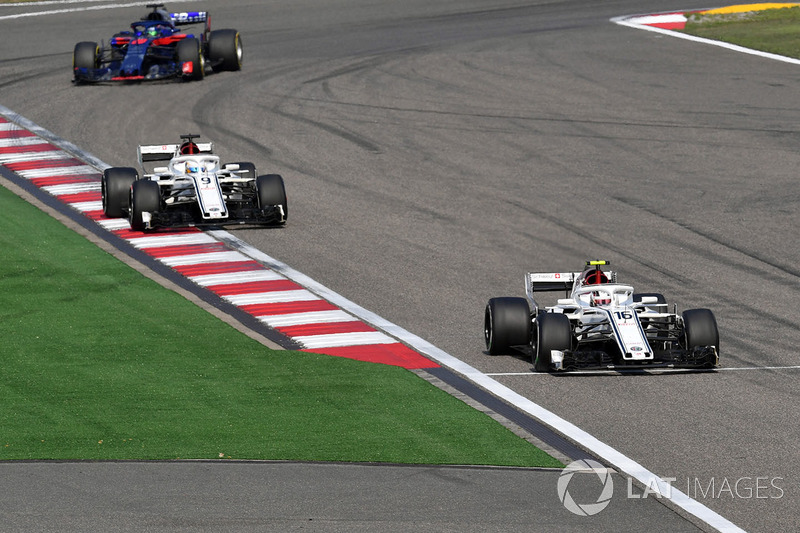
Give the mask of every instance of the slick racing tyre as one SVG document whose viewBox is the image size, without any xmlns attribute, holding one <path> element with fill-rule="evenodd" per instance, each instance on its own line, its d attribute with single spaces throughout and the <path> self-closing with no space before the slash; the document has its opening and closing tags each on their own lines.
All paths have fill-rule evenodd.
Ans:
<svg viewBox="0 0 800 533">
<path fill-rule="evenodd" d="M 176 49 L 177 60 L 179 64 L 179 68 L 183 69 L 184 65 L 188 63 L 191 64 L 191 72 L 183 71 L 182 77 L 185 81 L 202 80 L 204 76 L 204 59 L 200 49 L 200 43 L 198 39 L 194 38 L 186 38 L 178 42 Z"/>
<path fill-rule="evenodd" d="M 138 173 L 135 168 L 125 167 L 112 167 L 104 170 L 101 182 L 101 192 L 103 211 L 106 217 L 113 218 L 118 218 L 126 215 L 128 210 L 131 184 L 138 179 Z"/>
<path fill-rule="evenodd" d="M 684 336 L 685 346 L 687 350 L 691 350 L 696 347 L 714 346 L 719 356 L 719 336 L 717 324 L 713 313 L 708 309 L 693 309 L 682 312 L 684 327 Z"/>
<path fill-rule="evenodd" d="M 98 44 L 94 42 L 80 42 L 75 45 L 73 57 L 73 68 L 76 69 L 84 68 L 89 69 L 94 69 L 99 67 L 100 50 Z"/>
<path fill-rule="evenodd" d="M 154 213 L 158 211 L 160 207 L 160 188 L 157 183 L 149 180 L 137 180 L 131 185 L 130 192 L 129 220 L 131 229 L 138 231 L 143 231 L 147 228 L 142 216 L 144 212 Z"/>
<path fill-rule="evenodd" d="M 214 70 L 221 71 L 225 70 L 230 71 L 237 71 L 242 69 L 243 53 L 242 41 L 238 31 L 230 29 L 214 30 L 210 34 L 208 44 L 208 50 L 209 60 Z"/>
<path fill-rule="evenodd" d="M 266 174 L 268 175 L 258 176 L 256 183 L 256 188 L 258 200 L 258 207 L 262 209 L 268 206 L 282 205 L 284 214 L 284 224 L 288 215 L 288 203 L 282 176 L 275 174 Z"/>
<path fill-rule="evenodd" d="M 490 355 L 508 354 L 513 346 L 529 346 L 531 337 L 531 321 L 529 305 L 526 299 L 515 297 L 500 297 L 490 299 L 485 309 L 484 330 L 486 349 Z"/>
<path fill-rule="evenodd" d="M 536 319 L 536 341 L 533 359 L 534 367 L 537 372 L 546 372 L 550 370 L 552 361 L 551 354 L 551 350 L 563 351 L 571 349 L 572 337 L 571 326 L 568 318 L 564 314 L 546 313 L 540 313 Z"/>
</svg>

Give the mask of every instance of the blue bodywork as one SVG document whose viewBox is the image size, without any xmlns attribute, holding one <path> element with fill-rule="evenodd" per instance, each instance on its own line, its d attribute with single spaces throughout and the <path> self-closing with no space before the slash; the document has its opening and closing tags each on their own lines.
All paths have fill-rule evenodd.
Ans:
<svg viewBox="0 0 800 533">
<path fill-rule="evenodd" d="M 94 65 L 79 64 L 78 47 L 82 45 L 94 45 L 94 43 L 79 43 L 76 47 L 75 62 L 73 72 L 75 82 L 133 81 L 171 78 L 192 73 L 193 69 L 203 68 L 202 58 L 208 32 L 208 16 L 206 12 L 171 13 L 155 8 L 145 19 L 132 23 L 130 31 L 124 31 L 116 34 L 110 40 L 108 46 L 96 46 Z M 182 40 L 196 38 L 200 47 L 195 61 L 179 58 L 178 45 Z M 199 35 L 183 33 L 177 26 L 206 22 L 206 30 Z"/>
</svg>

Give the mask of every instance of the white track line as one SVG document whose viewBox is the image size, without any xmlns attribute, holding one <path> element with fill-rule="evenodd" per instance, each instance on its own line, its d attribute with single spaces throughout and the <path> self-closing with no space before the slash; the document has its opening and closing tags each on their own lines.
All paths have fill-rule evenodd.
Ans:
<svg viewBox="0 0 800 533">
<path fill-rule="evenodd" d="M 595 374 L 600 375 L 628 374 L 639 373 L 657 374 L 678 373 L 710 373 L 732 371 L 749 371 L 772 370 L 800 370 L 800 365 L 792 366 L 774 366 L 752 367 L 729 367 L 709 369 L 673 368 L 655 368 L 649 369 L 645 368 L 627 369 L 623 368 L 617 369 L 607 369 L 565 371 L 560 374 L 587 375 L 591 375 Z M 548 376 L 552 374 L 545 372 L 534 372 L 489 372 L 485 375 L 492 376 Z"/>
<path fill-rule="evenodd" d="M 332 303 L 375 327 L 383 340 L 389 339 L 382 331 L 400 340 L 420 353 L 462 375 L 472 382 L 527 413 L 549 427 L 577 443 L 622 473 L 631 477 L 647 487 L 657 487 L 658 492 L 677 506 L 718 530 L 726 533 L 744 531 L 719 514 L 670 485 L 640 464 L 568 421 L 519 394 L 480 371 L 378 315 L 350 301 L 307 276 L 233 236 L 226 231 L 209 231 L 208 233 L 239 252 L 200 254 L 206 257 L 224 255 L 227 260 L 234 255 L 254 259 L 280 273 Z M 59 146 L 69 147 L 69 151 L 84 160 L 98 162 L 98 168 L 108 168 L 107 164 L 28 120 L 0 105 L 0 114 L 22 125 L 32 131 L 41 132 L 42 136 Z M 171 264 L 194 264 L 201 257 L 181 256 L 170 260 L 179 262 Z M 333 335 L 308 337 L 327 337 L 325 341 L 331 342 Z M 369 344 L 375 344 L 375 338 L 370 338 Z M 308 343 L 317 342 L 309 338 Z"/>
<path fill-rule="evenodd" d="M 732 367 L 720 368 L 716 370 L 723 371 L 743 371 L 766 370 L 785 370 L 800 369 L 800 365 L 794 365 L 792 366 L 775 366 L 753 367 Z"/>
<path fill-rule="evenodd" d="M 395 344 L 399 341 L 379 331 L 369 331 L 365 332 L 341 333 L 301 336 L 293 337 L 294 340 L 300 343 L 307 349 L 315 349 L 335 347 L 356 346 L 383 344 Z"/>
<path fill-rule="evenodd" d="M 270 281 L 285 280 L 285 277 L 271 270 L 260 270 L 243 271 L 228 273 L 213 274 L 194 276 L 188 276 L 192 281 L 201 286 L 204 287 L 261 281 Z"/>
<path fill-rule="evenodd" d="M 571 423 L 514 391 L 464 362 L 454 357 L 421 338 L 352 302 L 285 264 L 244 242 L 224 230 L 208 232 L 245 255 L 268 266 L 341 308 L 393 336 L 436 362 L 453 370 L 502 399 L 517 407 L 551 428 L 578 443 L 622 473 L 632 477 L 647 487 L 657 487 L 662 496 L 669 499 L 677 506 L 718 530 L 724 532 L 743 532 L 740 528 L 719 514 L 670 485 L 640 464 Z"/>
<path fill-rule="evenodd" d="M 278 303 L 283 303 L 320 300 L 319 296 L 305 289 L 293 290 L 275 291 L 256 293 L 251 293 L 223 296 L 221 297 L 237 306 Z"/>
<path fill-rule="evenodd" d="M 127 241 L 138 249 L 148 249 L 171 246 L 198 244 L 208 244 L 218 242 L 214 238 L 202 232 L 174 235 L 166 234 L 162 236 L 152 236 L 137 238 L 131 238 Z"/>
<path fill-rule="evenodd" d="M 329 311 L 317 311 L 297 313 L 290 313 L 279 315 L 268 315 L 259 317 L 259 320 L 274 328 L 293 326 L 316 324 L 349 322 L 354 321 L 359 321 L 358 318 L 341 310 L 333 310 Z"/>
<path fill-rule="evenodd" d="M 124 4 L 111 4 L 74 8 L 70 8 L 42 11 L 0 16 L 0 20 L 5 20 L 41 16 L 90 11 L 112 9 L 146 6 L 152 2 L 147 1 L 145 2 L 135 2 Z M 3 5 L 3 7 L 35 7 L 37 3 L 16 3 L 12 4 Z M 170 4 L 188 2 L 196 0 L 170 0 Z M 40 5 L 56 3 L 56 2 L 43 2 Z M 58 3 L 66 3 L 64 2 L 57 2 Z"/>
<path fill-rule="evenodd" d="M 19 153 L 17 154 L 4 154 L 0 155 L 0 164 L 4 164 L 27 161 L 31 160 L 32 156 L 31 153 Z M 70 154 L 66 154 L 62 151 L 50 151 L 46 152 L 39 152 L 35 153 L 35 160 L 47 160 L 64 159 Z"/>
<path fill-rule="evenodd" d="M 39 137 L 32 136 L 30 137 L 12 138 L 0 139 L 0 148 L 32 146 L 47 146 L 50 144 Z M 0 131 L 12 131 L 12 128 L 4 128 L 0 127 Z M 5 124 L 0 124 L 0 126 L 5 126 L 10 123 L 3 123 Z"/>
<path fill-rule="evenodd" d="M 55 196 L 59 196 L 87 192 L 101 191 L 101 185 L 99 181 L 92 181 L 90 182 L 81 182 L 50 186 L 44 186 L 40 188 Z"/>
<path fill-rule="evenodd" d="M 246 261 L 248 258 L 237 252 L 229 251 L 221 251 L 223 252 L 201 253 L 179 256 L 157 258 L 157 260 L 170 267 L 181 266 L 197 265 L 209 263 Z"/>
<path fill-rule="evenodd" d="M 766 52 L 751 49 L 736 45 L 695 36 L 675 31 L 632 22 L 632 19 L 641 19 L 640 15 L 628 15 L 626 16 L 615 17 L 609 20 L 616 24 L 620 25 L 670 36 L 696 42 L 720 47 L 737 52 L 761 57 L 783 62 L 795 64 L 800 64 L 800 60 Z"/>
</svg>

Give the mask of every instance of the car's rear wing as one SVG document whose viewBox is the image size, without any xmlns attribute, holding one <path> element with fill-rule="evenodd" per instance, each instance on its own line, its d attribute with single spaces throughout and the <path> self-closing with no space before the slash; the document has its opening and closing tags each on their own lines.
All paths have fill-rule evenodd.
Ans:
<svg viewBox="0 0 800 533">
<path fill-rule="evenodd" d="M 165 144 L 163 145 L 146 145 L 138 147 L 138 158 L 140 165 L 146 162 L 161 161 L 168 161 L 179 154 L 180 144 Z M 213 153 L 213 143 L 209 142 L 205 143 L 196 143 L 198 149 L 198 153 Z"/>
<path fill-rule="evenodd" d="M 575 280 L 582 273 L 578 272 L 548 273 L 536 273 L 528 272 L 526 275 L 526 286 L 532 292 L 550 292 L 564 290 L 571 290 Z"/>
<path fill-rule="evenodd" d="M 564 291 L 568 294 L 572 289 L 575 281 L 583 272 L 542 273 L 527 272 L 525 280 L 526 293 L 532 301 L 534 292 L 549 292 Z M 605 273 L 612 282 L 616 282 L 616 273 L 612 271 L 605 271 Z"/>
<path fill-rule="evenodd" d="M 170 13 L 169 16 L 173 24 L 177 26 L 207 22 L 209 16 L 208 12 L 202 11 L 195 12 L 188 12 Z"/>
</svg>

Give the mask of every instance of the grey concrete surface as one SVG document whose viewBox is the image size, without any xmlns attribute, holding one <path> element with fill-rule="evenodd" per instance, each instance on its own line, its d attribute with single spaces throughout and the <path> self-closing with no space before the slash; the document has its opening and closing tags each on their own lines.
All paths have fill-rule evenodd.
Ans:
<svg viewBox="0 0 800 533">
<path fill-rule="evenodd" d="M 295 2 L 233 0 L 203 3 L 217 26 L 241 30 L 246 54 L 243 72 L 211 75 L 203 83 L 80 87 L 70 85 L 71 50 L 76 41 L 108 37 L 143 7 L 1 21 L 0 102 L 113 165 L 133 165 L 136 145 L 172 139 L 185 132 L 200 132 L 232 160 L 253 160 L 261 171 L 282 173 L 287 183 L 291 220 L 284 231 L 235 230 L 236 235 L 356 302 L 488 373 L 514 373 L 496 378 L 684 488 L 703 487 L 697 499 L 749 531 L 791 530 L 797 526 L 800 483 L 797 368 L 800 327 L 798 268 L 798 109 L 795 104 L 796 66 L 613 25 L 610 16 L 706 6 L 693 1 L 500 1 L 383 2 L 302 0 Z M 661 292 L 680 309 L 711 307 L 720 325 L 723 370 L 714 374 L 564 377 L 532 374 L 529 360 L 484 355 L 481 334 L 483 306 L 490 296 L 523 295 L 523 272 L 574 269 L 590 258 L 610 259 L 621 278 L 643 291 Z M 764 497 L 720 491 L 718 487 L 765 479 L 782 487 Z"/>
</svg>

